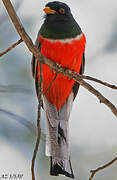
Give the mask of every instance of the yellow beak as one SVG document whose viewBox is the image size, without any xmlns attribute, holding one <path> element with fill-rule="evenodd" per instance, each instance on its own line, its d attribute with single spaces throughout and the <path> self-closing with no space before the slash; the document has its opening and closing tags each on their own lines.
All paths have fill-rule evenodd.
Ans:
<svg viewBox="0 0 117 180">
<path fill-rule="evenodd" d="M 46 7 L 42 10 L 47 14 L 55 14 L 56 12 L 57 11 L 53 10 L 49 7 Z"/>
</svg>

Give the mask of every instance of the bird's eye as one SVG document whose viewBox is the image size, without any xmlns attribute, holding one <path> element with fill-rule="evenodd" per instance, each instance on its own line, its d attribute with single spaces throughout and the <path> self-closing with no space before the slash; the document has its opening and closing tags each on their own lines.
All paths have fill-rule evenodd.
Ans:
<svg viewBox="0 0 117 180">
<path fill-rule="evenodd" d="M 64 8 L 60 8 L 59 10 L 60 14 L 64 14 L 65 12 Z"/>
</svg>

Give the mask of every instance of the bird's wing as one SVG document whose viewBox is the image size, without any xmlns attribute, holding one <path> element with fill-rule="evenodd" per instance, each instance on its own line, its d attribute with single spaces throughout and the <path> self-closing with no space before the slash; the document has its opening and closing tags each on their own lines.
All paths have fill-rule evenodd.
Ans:
<svg viewBox="0 0 117 180">
<path fill-rule="evenodd" d="M 32 75 L 35 79 L 36 73 L 37 60 L 36 60 L 34 55 L 33 55 L 31 63 L 32 69 Z M 41 48 L 40 47 L 41 45 L 38 38 L 39 37 L 39 33 L 38 32 L 37 38 L 35 44 L 35 45 L 39 50 L 39 52 Z"/>
<path fill-rule="evenodd" d="M 37 96 L 38 96 L 38 88 L 37 83 L 38 85 L 37 81 L 38 83 L 38 78 L 37 71 L 38 73 L 37 69 L 38 65 L 37 67 L 38 62 L 35 57 L 34 55 L 33 55 L 31 63 L 32 71 L 32 75 L 35 80 L 35 84 Z M 39 49 L 39 53 L 41 50 L 41 42 L 40 44 L 38 37 L 39 39 L 39 34 L 38 32 L 37 38 L 35 44 L 35 46 Z"/>
<path fill-rule="evenodd" d="M 72 89 L 74 96 L 74 100 L 78 92 L 80 84 L 77 82 L 76 82 L 73 87 Z M 81 76 L 84 72 L 85 66 L 85 53 L 83 53 L 82 60 L 82 64 L 80 70 L 80 71 Z"/>
</svg>

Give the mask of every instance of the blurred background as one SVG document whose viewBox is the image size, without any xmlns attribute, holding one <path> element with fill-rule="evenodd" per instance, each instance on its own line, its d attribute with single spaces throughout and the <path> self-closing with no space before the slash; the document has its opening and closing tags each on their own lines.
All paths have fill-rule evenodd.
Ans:
<svg viewBox="0 0 117 180">
<path fill-rule="evenodd" d="M 32 54 L 29 52 L 24 43 L 21 44 L 4 56 L 0 57 L 0 177 L 3 173 L 8 174 L 23 174 L 23 180 L 31 180 L 30 166 L 36 138 L 36 129 L 35 131 L 37 112 L 37 100 L 34 85 L 34 81 L 31 72 L 31 62 Z M 79 93 L 74 103 L 70 119 L 70 144 L 72 164 L 75 176 L 75 180 L 88 180 L 91 170 L 103 165 L 117 156 L 117 119 L 107 107 L 99 102 L 95 96 L 90 93 L 84 88 L 80 87 Z M 87 38 L 86 53 L 86 61 L 85 74 L 92 76 L 111 83 L 117 85 L 117 0 L 80 0 L 64 1 L 71 7 L 73 15 L 82 28 Z M 29 0 L 27 5 L 27 1 L 19 0 L 21 1 L 11 0 L 26 31 L 31 37 L 34 43 L 38 31 L 43 21 L 43 7 L 49 1 L 45 0 Z M 0 52 L 6 49 L 20 38 L 11 22 L 1 1 L 0 2 Z M 36 171 L 37 179 L 60 180 L 69 179 L 62 176 L 58 177 L 53 177 L 49 176 L 49 158 L 45 156 L 45 145 L 44 112 L 42 112 L 41 122 L 42 134 L 38 155 L 36 161 Z M 99 172 L 94 179 L 97 180 L 117 180 L 117 162 L 103 171 Z M 89 82 L 114 104 L 117 106 L 117 94 L 116 90 L 112 90 L 95 83 Z"/>
</svg>

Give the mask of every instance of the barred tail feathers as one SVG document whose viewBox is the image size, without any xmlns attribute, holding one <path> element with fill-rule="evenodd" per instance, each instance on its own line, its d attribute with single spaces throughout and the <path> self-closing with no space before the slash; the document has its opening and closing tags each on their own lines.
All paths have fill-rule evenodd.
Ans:
<svg viewBox="0 0 117 180">
<path fill-rule="evenodd" d="M 44 107 L 44 111 L 45 109 L 47 120 L 46 118 L 47 124 L 47 129 L 46 148 L 46 155 L 50 156 L 50 175 L 58 176 L 60 174 L 64 175 L 68 177 L 74 178 L 73 172 L 71 166 L 69 148 L 68 127 L 68 121 L 72 104 L 73 100 L 73 94 L 72 92 L 64 105 L 59 111 L 57 111 L 55 106 L 48 102 L 48 101 L 44 95 L 43 97 Z"/>
</svg>

